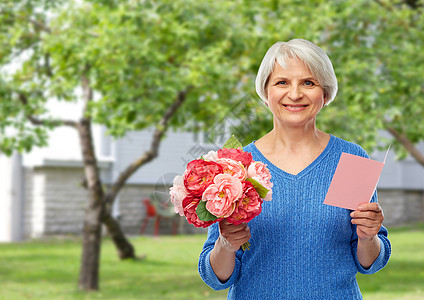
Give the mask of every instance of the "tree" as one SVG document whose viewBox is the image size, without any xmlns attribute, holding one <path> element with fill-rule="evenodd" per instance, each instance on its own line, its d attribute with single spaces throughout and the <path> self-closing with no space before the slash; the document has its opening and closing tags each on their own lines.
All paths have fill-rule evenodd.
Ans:
<svg viewBox="0 0 424 300">
<path fill-rule="evenodd" d="M 424 139 L 424 124 L 421 120 L 424 116 L 423 73 L 421 66 L 424 61 L 424 55 L 420 49 L 423 47 L 424 28 L 423 7 L 418 5 L 418 1 L 395 2 L 391 1 L 376 1 L 366 2 L 359 1 L 352 4 L 342 17 L 339 24 L 333 28 L 332 38 L 328 40 L 328 46 L 334 57 L 334 64 L 339 66 L 336 70 L 342 80 L 338 103 L 334 101 L 334 106 L 325 113 L 327 125 L 336 126 L 372 150 L 379 146 L 377 140 L 379 130 L 387 130 L 393 137 L 396 150 L 398 157 L 404 158 L 408 153 L 420 164 L 424 167 L 424 153 L 420 153 L 415 145 Z M 343 31 L 339 30 L 342 26 L 347 29 Z M 340 120 L 334 124 L 335 119 Z"/>
<path fill-rule="evenodd" d="M 286 5 L 278 1 L 267 1 L 262 10 L 261 27 L 267 29 L 257 48 L 259 53 L 256 57 L 258 64 L 269 47 L 278 40 L 285 41 L 294 38 L 306 38 L 316 43 L 328 53 L 335 69 L 339 84 L 339 91 L 335 101 L 323 109 L 317 119 L 319 128 L 360 144 L 370 151 L 381 148 L 386 148 L 389 143 L 393 144 L 399 159 L 409 154 L 424 167 L 424 154 L 416 147 L 417 143 L 424 141 L 424 115 L 423 78 L 424 52 L 420 49 L 424 48 L 424 1 L 397 1 L 381 0 L 369 1 L 363 0 L 348 1 L 311 1 L 308 6 L 297 2 L 292 5 Z M 270 129 L 272 124 L 270 112 L 259 111 L 255 117 L 261 121 L 253 123 L 246 132 L 245 141 L 256 139 Z M 394 139 L 383 139 L 380 134 L 381 130 L 389 132 Z M 256 72 L 258 65 L 253 65 L 252 73 Z M 296 18 L 296 22 L 286 22 L 290 19 Z"/>
<path fill-rule="evenodd" d="M 0 151 L 10 154 L 14 149 L 25 152 L 48 143 L 48 130 L 61 126 L 70 126 L 78 131 L 89 197 L 84 220 L 83 245 L 79 282 L 79 288 L 87 290 L 97 290 L 101 234 L 101 223 L 105 224 L 121 258 L 135 258 L 134 249 L 123 233 L 118 223 L 111 215 L 111 205 L 129 177 L 143 165 L 157 157 L 161 140 L 169 128 L 191 129 L 208 127 L 223 115 L 234 100 L 245 72 L 251 67 L 248 58 L 256 40 L 252 22 L 247 22 L 252 14 L 242 2 L 179 0 L 154 2 L 146 1 L 59 1 L 47 0 L 23 1 L 2 4 L 0 9 L 0 62 L 2 69 L 0 80 Z M 91 129 L 92 123 L 103 124 L 113 137 L 121 137 L 128 131 L 154 127 L 151 147 L 123 171 L 111 186 L 104 188 L 99 174 Z M 82 114 L 78 121 L 54 118 L 49 114 L 48 99 L 84 104 Z"/>
</svg>

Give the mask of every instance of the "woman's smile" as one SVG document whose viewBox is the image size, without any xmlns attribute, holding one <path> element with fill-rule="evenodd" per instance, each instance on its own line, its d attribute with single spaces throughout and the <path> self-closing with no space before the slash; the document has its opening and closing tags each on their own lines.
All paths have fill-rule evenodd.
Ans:
<svg viewBox="0 0 424 300">
<path fill-rule="evenodd" d="M 283 104 L 283 105 L 288 111 L 293 112 L 299 112 L 304 110 L 309 106 L 305 104 L 306 105 L 298 104 Z"/>
</svg>

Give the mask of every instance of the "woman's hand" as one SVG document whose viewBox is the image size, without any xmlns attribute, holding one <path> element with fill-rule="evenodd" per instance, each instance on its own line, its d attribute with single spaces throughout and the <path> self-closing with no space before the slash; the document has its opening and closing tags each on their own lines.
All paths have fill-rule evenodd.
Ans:
<svg viewBox="0 0 424 300">
<path fill-rule="evenodd" d="M 357 249 L 357 257 L 360 264 L 365 268 L 369 268 L 378 256 L 381 248 L 379 239 L 377 235 L 381 227 L 384 218 L 382 209 L 378 203 L 372 202 L 374 203 L 369 203 L 361 204 L 358 209 L 351 213 L 352 221 L 351 219 L 352 224 L 357 224 L 357 230 L 358 240 Z"/>
<path fill-rule="evenodd" d="M 370 240 L 374 238 L 380 230 L 382 223 L 384 219 L 383 211 L 380 205 L 375 202 L 370 203 L 365 203 L 360 205 L 357 210 L 356 210 L 349 215 L 352 217 L 351 223 L 357 225 L 357 234 L 359 240 Z"/>
<path fill-rule="evenodd" d="M 235 252 L 239 250 L 240 246 L 249 241 L 250 237 L 251 237 L 250 230 L 246 223 L 243 223 L 239 225 L 235 225 L 230 223 L 225 219 L 219 222 L 220 235 L 219 239 L 220 246 L 227 250 L 231 252 Z"/>
<path fill-rule="evenodd" d="M 234 270 L 235 264 L 236 251 L 246 242 L 251 238 L 250 230 L 247 224 L 243 223 L 239 225 L 235 225 L 230 223 L 225 219 L 219 222 L 219 228 L 220 234 L 210 255 L 210 263 L 217 277 L 223 282 L 227 281 L 230 277 Z"/>
</svg>

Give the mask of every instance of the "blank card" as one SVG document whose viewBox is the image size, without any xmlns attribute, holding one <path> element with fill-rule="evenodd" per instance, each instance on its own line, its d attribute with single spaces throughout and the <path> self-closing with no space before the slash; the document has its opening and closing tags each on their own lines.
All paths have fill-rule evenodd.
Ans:
<svg viewBox="0 0 424 300">
<path fill-rule="evenodd" d="M 324 202 L 324 204 L 348 209 L 352 210 L 356 210 L 359 205 L 370 201 L 375 190 L 386 159 L 390 148 L 387 151 L 383 162 L 381 162 L 366 158 L 346 153 L 342 153 Z"/>
</svg>

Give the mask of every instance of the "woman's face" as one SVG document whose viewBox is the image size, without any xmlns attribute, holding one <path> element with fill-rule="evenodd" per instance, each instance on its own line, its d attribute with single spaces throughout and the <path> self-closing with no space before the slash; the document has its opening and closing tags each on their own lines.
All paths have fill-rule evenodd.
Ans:
<svg viewBox="0 0 424 300">
<path fill-rule="evenodd" d="M 277 62 L 275 65 L 274 70 L 269 80 L 267 90 L 269 107 L 272 112 L 274 117 L 274 121 L 284 126 L 297 127 L 301 126 L 306 127 L 310 125 L 315 126 L 316 117 L 323 106 L 325 102 L 324 91 L 317 81 L 303 62 L 294 58 L 286 59 L 287 66 L 284 70 Z"/>
</svg>

